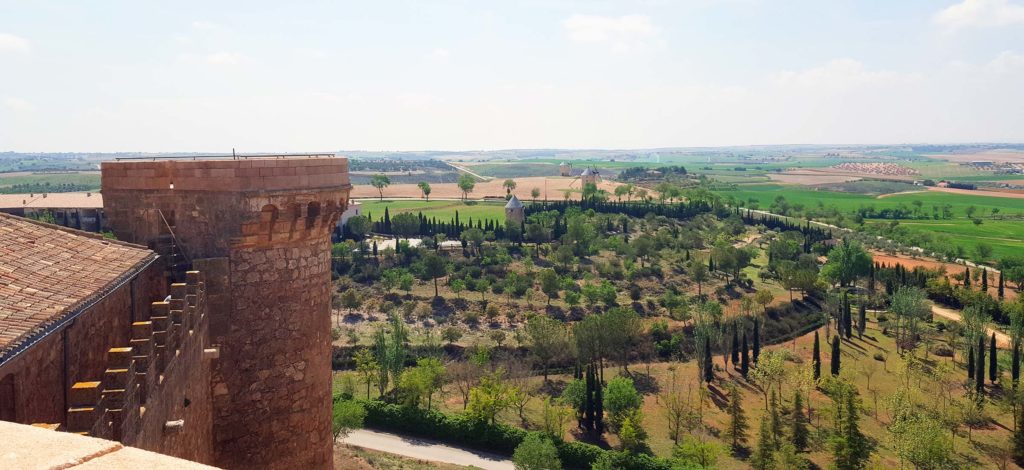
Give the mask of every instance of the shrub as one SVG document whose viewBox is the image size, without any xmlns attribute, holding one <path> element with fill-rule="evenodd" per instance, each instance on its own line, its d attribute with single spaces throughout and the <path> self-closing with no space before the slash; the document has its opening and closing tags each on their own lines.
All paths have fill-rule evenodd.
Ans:
<svg viewBox="0 0 1024 470">
<path fill-rule="evenodd" d="M 878 352 L 875 352 L 873 356 L 874 360 L 878 361 L 883 362 L 885 361 L 885 357 L 882 353 Z"/>
<path fill-rule="evenodd" d="M 562 467 L 558 454 L 558 450 L 548 438 L 536 432 L 532 432 L 527 434 L 524 440 L 516 448 L 513 454 L 513 460 L 516 469 L 525 470 L 560 470 Z"/>
<path fill-rule="evenodd" d="M 939 344 L 933 347 L 933 352 L 936 356 L 945 357 L 954 357 L 954 350 L 948 346 Z"/>
</svg>

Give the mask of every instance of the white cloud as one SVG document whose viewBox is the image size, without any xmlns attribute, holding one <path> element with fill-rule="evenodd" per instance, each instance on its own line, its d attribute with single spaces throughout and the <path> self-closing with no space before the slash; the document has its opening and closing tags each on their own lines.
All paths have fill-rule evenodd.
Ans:
<svg viewBox="0 0 1024 470">
<path fill-rule="evenodd" d="M 213 31 L 223 29 L 221 25 L 212 22 L 204 21 L 192 21 L 191 25 L 193 29 L 207 31 Z"/>
<path fill-rule="evenodd" d="M 817 87 L 835 89 L 843 89 L 858 86 L 910 81 L 916 77 L 883 70 L 869 70 L 859 61 L 848 58 L 832 60 L 822 65 L 796 71 L 784 71 L 773 76 L 773 80 L 776 84 L 784 86 L 811 87 Z"/>
<path fill-rule="evenodd" d="M 1024 55 L 1011 51 L 1004 51 L 986 65 L 990 71 L 997 73 L 1009 73 L 1017 71 L 1024 70 Z"/>
<path fill-rule="evenodd" d="M 436 48 L 431 51 L 425 56 L 428 60 L 439 62 L 447 62 L 450 57 L 451 53 L 448 49 L 440 48 Z"/>
<path fill-rule="evenodd" d="M 216 66 L 225 66 L 236 65 L 245 62 L 247 58 L 243 54 L 222 51 L 208 54 L 194 54 L 188 53 L 179 55 L 179 60 L 191 63 L 203 63 Z"/>
<path fill-rule="evenodd" d="M 1012 3 L 1008 0 L 963 0 L 962 2 L 950 6 L 936 13 L 933 17 L 933 21 L 950 32 L 963 29 L 1008 26 L 1013 25 L 1024 25 L 1024 6 Z"/>
<path fill-rule="evenodd" d="M 0 33 L 0 53 L 7 52 L 26 54 L 30 52 L 31 48 L 30 42 L 24 38 L 13 34 L 5 33 Z"/>
<path fill-rule="evenodd" d="M 0 99 L 0 103 L 3 107 L 13 111 L 24 112 L 30 112 L 35 110 L 35 106 L 31 103 L 23 99 L 14 97 L 5 97 Z"/>
<path fill-rule="evenodd" d="M 307 59 L 320 60 L 328 58 L 330 54 L 326 50 L 318 48 L 300 47 L 294 49 L 294 54 L 299 57 Z"/>
<path fill-rule="evenodd" d="M 634 14 L 615 17 L 576 14 L 563 21 L 563 28 L 569 39 L 574 42 L 604 44 L 609 46 L 613 51 L 622 52 L 644 46 L 649 39 L 657 35 L 661 31 L 652 23 L 650 16 Z"/>
</svg>

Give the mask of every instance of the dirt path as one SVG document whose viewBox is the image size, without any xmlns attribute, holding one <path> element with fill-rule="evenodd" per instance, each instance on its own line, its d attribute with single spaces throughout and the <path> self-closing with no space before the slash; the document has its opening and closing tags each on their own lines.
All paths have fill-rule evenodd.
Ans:
<svg viewBox="0 0 1024 470">
<path fill-rule="evenodd" d="M 932 310 L 933 315 L 957 322 L 961 321 L 961 316 L 959 311 L 933 305 Z M 992 335 L 993 331 L 996 335 L 996 343 L 999 348 L 1010 349 L 1011 341 L 1010 337 L 1004 333 L 990 328 L 986 329 L 988 335 Z"/>
<path fill-rule="evenodd" d="M 497 455 L 486 453 L 466 450 L 438 443 L 434 441 L 363 429 L 359 429 L 349 433 L 347 437 L 340 439 L 342 443 L 353 446 L 400 455 L 428 461 L 448 463 L 458 465 L 471 466 L 487 470 L 513 470 L 514 466 L 512 461 Z"/>
</svg>

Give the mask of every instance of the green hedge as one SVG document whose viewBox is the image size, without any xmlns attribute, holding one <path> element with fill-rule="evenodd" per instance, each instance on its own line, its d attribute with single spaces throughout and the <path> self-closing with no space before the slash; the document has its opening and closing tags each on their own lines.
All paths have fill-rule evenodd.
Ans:
<svg viewBox="0 0 1024 470">
<path fill-rule="evenodd" d="M 450 415 L 433 410 L 426 410 L 381 402 L 374 400 L 358 400 L 368 412 L 364 422 L 366 427 L 416 437 L 427 438 L 473 449 L 507 455 L 511 455 L 527 434 L 526 430 L 503 424 L 490 424 L 455 414 Z M 627 470 L 667 470 L 671 468 L 671 460 L 656 457 L 605 450 L 591 444 L 575 441 L 572 442 L 555 442 L 564 468 L 590 469 L 592 464 L 603 455 L 610 454 Z"/>
</svg>

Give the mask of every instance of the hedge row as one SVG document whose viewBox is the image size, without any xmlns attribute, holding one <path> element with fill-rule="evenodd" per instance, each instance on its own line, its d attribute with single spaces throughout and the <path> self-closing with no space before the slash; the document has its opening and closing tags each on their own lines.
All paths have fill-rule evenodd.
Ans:
<svg viewBox="0 0 1024 470">
<path fill-rule="evenodd" d="M 511 456 L 515 449 L 526 437 L 528 431 L 503 424 L 490 424 L 456 414 L 447 414 L 434 410 L 426 410 L 372 400 L 358 400 L 368 412 L 364 422 L 366 427 L 408 436 L 427 438 L 473 449 Z M 594 445 L 576 441 L 555 443 L 564 468 L 589 469 L 593 463 L 606 454 L 610 454 L 619 465 L 628 470 L 671 470 L 671 461 L 656 457 L 605 450 Z"/>
</svg>

